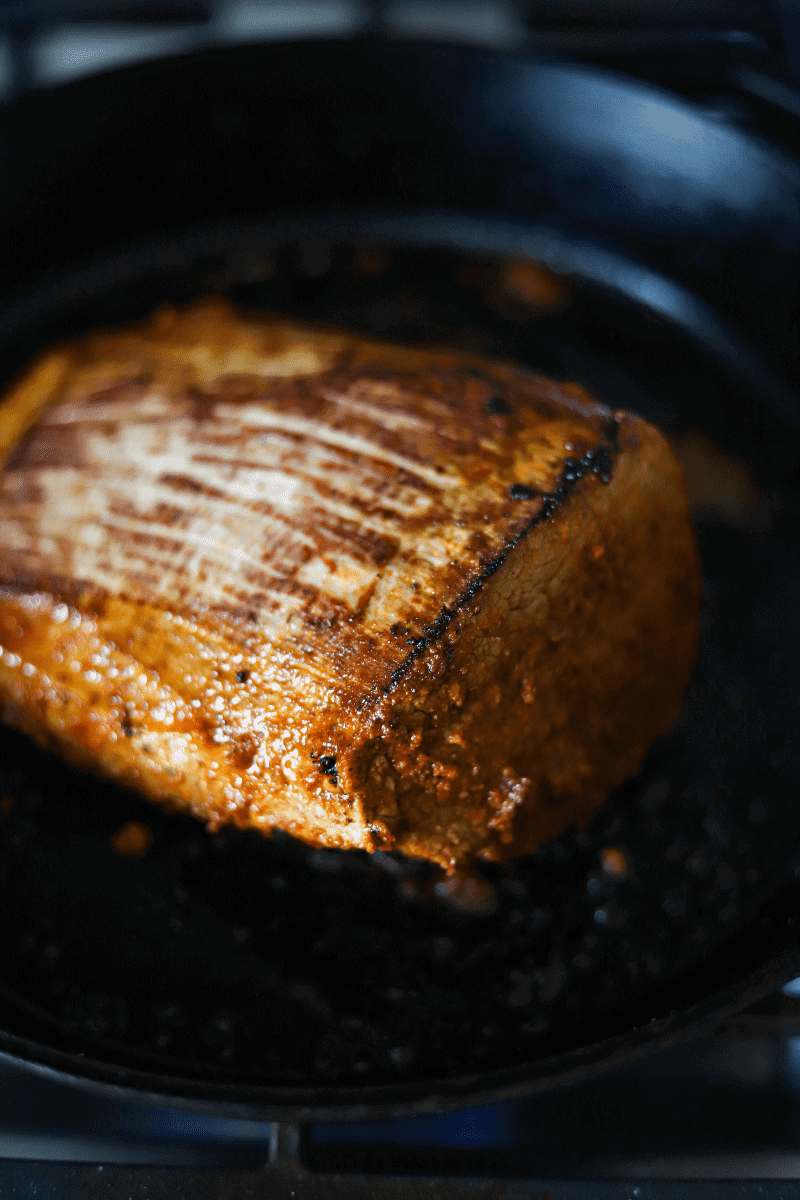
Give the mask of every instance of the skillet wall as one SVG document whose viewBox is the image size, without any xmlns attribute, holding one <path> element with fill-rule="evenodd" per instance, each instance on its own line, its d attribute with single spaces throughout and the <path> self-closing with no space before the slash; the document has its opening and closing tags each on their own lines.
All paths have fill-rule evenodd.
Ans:
<svg viewBox="0 0 800 1200">
<path fill-rule="evenodd" d="M 431 209 L 494 214 L 554 228 L 619 250 L 685 284 L 778 355 L 791 371 L 797 364 L 798 280 L 800 276 L 800 170 L 786 155 L 649 85 L 580 66 L 522 59 L 465 49 L 366 40 L 234 48 L 139 66 L 23 99 L 0 112 L 0 289 L 10 294 L 42 273 L 174 227 L 329 209 Z"/>
</svg>

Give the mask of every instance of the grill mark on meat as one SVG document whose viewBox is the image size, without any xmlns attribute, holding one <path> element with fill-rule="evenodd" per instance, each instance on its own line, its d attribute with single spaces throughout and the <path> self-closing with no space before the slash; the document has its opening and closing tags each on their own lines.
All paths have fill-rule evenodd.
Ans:
<svg viewBox="0 0 800 1200">
<path fill-rule="evenodd" d="M 292 452 L 286 451 L 278 459 L 282 468 L 291 468 L 293 458 L 299 464 L 304 464 L 304 471 L 297 470 L 297 475 L 308 474 L 308 458 L 314 453 L 313 446 L 317 446 L 327 454 L 327 463 L 347 478 L 348 486 L 362 486 L 366 492 L 390 491 L 393 485 L 422 496 L 438 498 L 444 489 L 461 481 L 456 478 L 437 475 L 436 487 L 405 467 L 393 466 L 371 456 L 355 453 L 331 444 L 324 438 L 309 439 L 299 434 L 284 438 L 281 432 L 281 439 L 292 444 Z M 259 427 L 242 430 L 240 434 L 224 438 L 205 439 L 199 444 L 215 446 L 216 454 L 197 452 L 193 457 L 192 462 L 225 464 L 234 468 L 246 462 L 243 444 L 246 435 L 261 446 L 266 446 L 276 431 Z M 219 453 L 221 446 L 234 446 L 234 453 L 228 456 Z"/>
<path fill-rule="evenodd" d="M 433 426 L 431 420 L 411 415 L 400 408 L 393 408 L 369 403 L 342 392 L 325 389 L 320 393 L 328 400 L 344 411 L 343 418 L 351 428 L 352 421 L 347 414 L 353 414 L 359 417 L 366 417 L 368 422 L 375 424 L 382 423 L 389 431 L 404 429 L 429 432 Z M 393 398 L 390 390 L 386 398 Z M 444 410 L 443 415 L 451 415 Z"/>
<path fill-rule="evenodd" d="M 12 452 L 6 464 L 6 473 L 23 475 L 32 473 L 47 467 L 69 467 L 82 468 L 87 465 L 81 444 L 79 432 L 75 427 L 61 428 L 43 425 L 30 432 Z"/>
<path fill-rule="evenodd" d="M 159 476 L 157 482 L 163 486 L 179 492 L 183 491 L 188 492 L 196 496 L 203 496 L 210 499 L 225 499 L 225 493 L 221 490 L 198 480 L 190 475 L 166 472 Z"/>
<path fill-rule="evenodd" d="M 439 472 L 425 466 L 427 456 L 404 447 L 404 453 L 400 454 L 381 445 L 379 430 L 374 440 L 361 435 L 349 433 L 330 424 L 321 429 L 319 417 L 305 417 L 298 414 L 286 415 L 276 412 L 270 407 L 247 403 L 236 407 L 220 403 L 217 414 L 220 419 L 241 417 L 244 432 L 257 431 L 261 434 L 276 432 L 297 436 L 305 444 L 321 443 L 347 453 L 357 460 L 363 459 L 378 464 L 381 471 L 385 471 L 387 466 L 405 472 L 415 486 L 424 487 L 426 483 L 437 490 L 447 485 Z"/>
<path fill-rule="evenodd" d="M 13 573 L 39 577 L 67 563 L 77 578 L 89 578 L 116 594 L 139 589 L 146 601 L 158 593 L 203 605 L 251 604 L 261 609 L 268 598 L 283 612 L 288 598 L 277 582 L 290 578 L 311 605 L 325 595 L 337 610 L 363 615 L 384 567 L 403 549 L 410 568 L 425 582 L 447 566 L 449 546 L 469 548 L 479 563 L 493 557 L 499 542 L 474 531 L 467 543 L 442 498 L 467 483 L 451 466 L 446 472 L 426 464 L 425 445 L 429 436 L 441 449 L 465 384 L 445 373 L 428 378 L 426 400 L 426 416 L 405 412 L 402 379 L 379 376 L 354 381 L 342 372 L 313 380 L 284 383 L 239 381 L 210 395 L 182 390 L 175 397 L 138 382 L 93 393 L 87 402 L 51 409 L 4 479 L 0 496 L 0 519 L 6 515 L 6 544 L 15 546 Z M 478 383 L 474 403 L 480 409 L 485 384 Z M 382 617 L 387 600 L 375 599 Z"/>
<path fill-rule="evenodd" d="M 109 502 L 108 511 L 115 518 L 127 519 L 155 526 L 159 526 L 170 529 L 177 527 L 186 522 L 192 517 L 190 510 L 163 501 L 156 503 L 150 511 L 146 512 L 140 511 L 129 499 L 113 499 Z"/>
<path fill-rule="evenodd" d="M 267 387 L 264 380 L 252 377 L 230 390 L 216 382 L 202 389 L 198 396 L 204 403 L 204 421 L 210 414 L 208 404 L 257 400 L 259 405 L 283 414 L 290 410 L 310 416 L 314 421 L 334 429 L 353 430 L 354 418 L 365 418 L 369 440 L 389 450 L 401 448 L 418 462 L 426 460 L 403 442 L 403 430 L 441 434 L 442 422 L 449 422 L 462 408 L 473 384 L 460 373 L 435 369 L 419 375 L 360 366 L 354 369 L 335 369 L 312 378 L 280 381 Z M 419 415 L 420 399 L 429 412 Z"/>
<path fill-rule="evenodd" d="M 39 428 L 50 426 L 60 427 L 85 423 L 89 421 L 103 423 L 109 420 L 118 420 L 120 405 L 130 405 L 144 396 L 152 380 L 152 376 L 144 374 L 130 380 L 117 383 L 88 393 L 67 398 L 63 403 L 43 414 Z"/>
<path fill-rule="evenodd" d="M 242 603 L 258 602 L 260 607 L 271 598 L 274 611 L 286 609 L 289 596 L 314 603 L 320 590 L 308 581 L 301 582 L 263 569 L 263 565 L 222 543 L 212 547 L 207 538 L 189 536 L 188 540 L 200 546 L 206 556 L 198 565 L 187 558 L 185 541 L 179 538 L 167 537 L 138 526 L 135 519 L 143 516 L 133 510 L 133 520 L 128 524 L 105 522 L 103 528 L 108 535 L 106 546 L 123 548 L 128 579 L 153 592 L 167 581 L 173 581 L 176 592 L 182 600 L 191 602 L 195 594 L 198 572 L 216 564 L 207 561 L 217 550 L 216 562 L 229 568 L 230 582 L 221 584 L 221 595 L 229 595 Z M 36 554 L 30 550 L 14 556 L 16 573 L 37 569 Z M 274 543 L 269 553 L 279 561 L 288 562 L 292 546 Z M 97 568 L 112 577 L 120 571 L 119 563 L 107 558 L 99 558 Z M 383 541 L 372 547 L 378 556 L 388 557 L 396 547 Z M 250 584 L 252 592 L 246 594 L 236 590 L 236 582 Z M 294 568 L 301 567 L 312 557 L 308 551 Z M 339 542 L 330 537 L 326 548 L 336 550 Z M 231 558 L 235 559 L 238 570 L 230 571 Z"/>
<path fill-rule="evenodd" d="M 374 463 L 375 474 L 383 477 L 388 469 L 403 473 L 407 483 L 421 490 L 440 491 L 445 482 L 439 473 L 426 467 L 429 454 L 395 433 L 387 426 L 391 421 L 391 410 L 376 409 L 377 419 L 362 422 L 364 430 L 352 432 L 353 422 L 339 404 L 331 400 L 325 403 L 318 394 L 290 394 L 283 396 L 271 390 L 269 394 L 245 397 L 233 404 L 226 400 L 204 397 L 182 406 L 193 425 L 198 444 L 241 449 L 248 440 L 266 437 L 279 438 L 296 446 L 303 457 L 313 442 L 319 442 L 351 460 L 355 458 Z M 429 438 L 441 439 L 445 432 L 439 423 L 421 422 L 416 436 L 427 434 Z M 256 413 L 255 424 L 246 421 Z M 198 417 L 198 403 L 202 410 L 202 417 Z M 176 416 L 174 408 L 169 416 Z"/>
<path fill-rule="evenodd" d="M 133 525 L 126 527 L 119 524 L 107 523 L 104 527 L 111 536 L 112 541 L 121 547 L 125 557 L 133 561 L 141 555 L 131 553 L 134 546 L 147 546 L 151 553 L 155 550 L 165 550 L 165 555 L 159 561 L 162 568 L 166 568 L 170 577 L 191 576 L 190 572 L 219 564 L 230 569 L 233 562 L 243 569 L 248 565 L 262 577 L 264 562 L 250 556 L 239 547 L 231 548 L 227 543 L 214 540 L 201 534 L 185 531 L 185 537 L 181 540 L 166 539 L 149 531 L 140 530 Z M 196 547 L 205 552 L 205 560 L 193 563 L 186 555 L 191 547 Z M 288 547 L 284 548 L 278 543 L 271 550 L 272 555 L 285 561 Z M 183 557 L 179 557 L 180 550 L 184 552 Z"/>
<path fill-rule="evenodd" d="M 206 536 L 190 528 L 190 523 L 200 524 L 199 518 L 204 514 L 211 519 L 215 512 L 217 517 L 224 511 L 236 516 L 240 515 L 240 509 L 267 518 L 261 533 L 269 532 L 285 540 L 278 543 L 273 540 L 269 553 L 275 556 L 275 546 L 279 544 L 284 550 L 286 533 L 291 535 L 290 540 L 312 551 L 317 545 L 316 539 L 305 535 L 270 505 L 256 502 L 239 505 L 222 494 L 221 501 L 205 510 L 188 508 L 182 509 L 157 501 L 150 510 L 143 510 L 124 500 L 114 500 L 110 502 L 108 511 L 117 518 L 129 520 L 131 529 L 138 530 L 141 525 L 171 529 L 183 520 L 183 529 L 176 543 L 177 547 L 186 542 L 192 542 L 199 545 L 211 544 Z M 122 526 L 117 525 L 117 532 L 123 533 Z M 233 552 L 229 543 L 223 543 Z"/>
<path fill-rule="evenodd" d="M 390 538 L 374 532 L 364 525 L 344 518 L 331 522 L 329 511 L 322 509 L 311 509 L 310 516 L 315 519 L 316 530 L 328 535 L 328 547 L 332 549 L 341 544 L 346 547 L 348 552 L 365 563 L 381 566 L 385 565 L 398 551 L 400 544 L 399 538 Z"/>
<path fill-rule="evenodd" d="M 393 508 L 389 504 L 392 481 L 377 477 L 373 480 L 365 476 L 360 480 L 364 493 L 363 498 L 356 493 L 357 480 L 344 476 L 343 463 L 328 461 L 319 464 L 319 475 L 309 470 L 292 467 L 282 457 L 278 464 L 281 472 L 308 484 L 320 499 L 335 502 L 337 512 L 347 514 L 347 518 L 371 525 L 377 533 L 395 528 L 398 518 L 406 518 L 420 508 L 420 496 L 415 493 L 413 497 L 416 503 L 401 504 L 397 499 Z M 202 465 L 218 465 L 233 471 L 252 471 L 262 474 L 265 469 L 264 464 L 256 459 L 218 455 L 192 455 L 192 462 Z M 186 482 L 180 481 L 177 487 L 205 495 L 205 486 L 187 477 Z M 338 473 L 345 477 L 349 490 L 338 488 L 330 482 L 330 475 Z M 215 493 L 219 498 L 226 499 L 226 492 L 219 490 Z M 379 506 L 375 500 L 376 493 L 380 495 L 383 507 Z M 162 476 L 161 481 L 169 483 L 173 477 Z"/>
<path fill-rule="evenodd" d="M 419 496 L 415 497 L 417 504 L 403 504 L 396 496 L 392 505 L 391 487 L 383 480 L 384 492 L 377 486 L 371 493 L 359 494 L 353 488 L 349 493 L 336 487 L 327 479 L 314 477 L 302 472 L 295 472 L 312 486 L 319 497 L 329 502 L 329 506 L 336 504 L 338 512 L 347 519 L 356 521 L 380 533 L 394 529 L 398 520 L 411 519 L 420 512 Z M 429 518 L 435 509 L 431 507 L 424 510 Z M 284 466 L 288 473 L 296 473 Z"/>
<path fill-rule="evenodd" d="M 183 540 L 179 537 L 169 537 L 151 530 L 138 528 L 132 523 L 126 527 L 119 523 L 108 521 L 103 524 L 103 529 L 114 539 L 126 543 L 129 549 L 133 547 L 146 548 L 152 551 L 163 551 L 168 557 L 165 561 L 174 561 L 174 556 L 179 553 L 184 546 Z M 113 515 L 125 516 L 117 513 Z"/>
<path fill-rule="evenodd" d="M 333 428 L 357 429 L 359 424 L 366 428 L 371 440 L 379 430 L 375 441 L 389 449 L 399 445 L 405 455 L 410 452 L 404 433 L 429 441 L 435 440 L 439 454 L 467 457 L 475 451 L 475 430 L 471 421 L 468 427 L 470 436 L 465 437 L 463 415 L 444 407 L 438 420 L 408 416 L 402 408 L 382 407 L 352 399 L 346 395 L 338 396 L 328 392 L 327 396 L 336 401 L 337 417 L 329 422 Z M 492 457 L 501 457 L 489 444 L 488 436 L 496 432 L 487 428 L 482 441 L 483 448 Z M 416 461 L 425 461 L 426 455 L 413 456 Z M 387 432 L 395 436 L 386 437 Z"/>
<path fill-rule="evenodd" d="M 41 504 L 44 498 L 44 490 L 35 478 L 31 478 L 26 472 L 21 471 L 12 482 L 10 489 L 13 495 L 15 503 L 18 507 L 18 515 L 21 519 L 25 506 L 30 506 L 32 517 L 37 506 Z"/>
<path fill-rule="evenodd" d="M 310 510 L 309 516 L 317 530 L 317 537 L 303 539 L 288 521 L 269 511 L 266 505 L 252 506 L 273 519 L 276 525 L 283 526 L 283 536 L 272 543 L 263 561 L 275 560 L 287 564 L 287 570 L 302 568 L 316 552 L 324 556 L 343 552 L 368 565 L 383 565 L 396 551 L 398 542 L 375 535 L 366 530 L 333 526 L 325 520 L 327 513 Z M 114 515 L 120 518 L 129 517 L 128 523 L 108 522 L 103 527 L 117 544 L 125 544 L 128 555 L 133 558 L 133 547 L 140 548 L 136 557 L 141 557 L 143 547 L 163 552 L 162 566 L 176 576 L 192 568 L 186 557 L 187 544 L 201 547 L 206 554 L 222 564 L 244 566 L 248 561 L 256 565 L 256 561 L 241 550 L 220 542 L 214 543 L 209 537 L 184 528 L 179 537 L 167 537 L 149 528 L 143 529 L 139 526 L 145 522 L 149 527 L 160 523 L 155 512 L 138 512 L 130 505 L 114 506 Z M 183 511 L 181 515 L 185 523 L 193 519 L 190 511 Z"/>
<path fill-rule="evenodd" d="M 396 419 L 396 427 L 409 427 L 440 422 L 470 411 L 470 418 L 485 426 L 483 404 L 487 394 L 493 394 L 503 387 L 502 383 L 463 369 L 455 371 L 442 368 L 421 369 L 413 372 L 391 371 L 367 365 L 358 368 L 355 380 L 351 372 L 333 370 L 329 372 L 318 389 L 322 394 L 338 403 L 353 403 L 366 406 L 378 396 L 382 402 L 378 417 L 384 416 L 387 408 Z M 418 414 L 421 406 L 425 408 L 425 415 Z"/>
</svg>

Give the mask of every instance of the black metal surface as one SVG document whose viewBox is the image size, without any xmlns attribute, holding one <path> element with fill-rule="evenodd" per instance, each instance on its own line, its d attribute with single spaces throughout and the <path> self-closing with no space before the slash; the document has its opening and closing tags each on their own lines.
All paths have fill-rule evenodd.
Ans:
<svg viewBox="0 0 800 1200">
<path fill-rule="evenodd" d="M 33 29 L 70 22 L 102 21 L 107 22 L 154 22 L 203 21 L 209 18 L 213 0 L 111 0 L 4 0 L 0 0 L 0 27 Z"/>
<path fill-rule="evenodd" d="M 796 85 L 800 85 L 800 15 L 795 4 L 790 0 L 770 0 L 770 4 L 773 11 L 782 36 L 785 56 L 789 70 L 790 78 Z"/>
<path fill-rule="evenodd" d="M 318 1176 L 286 1169 L 269 1173 L 257 1172 L 188 1171 L 171 1168 L 143 1168 L 0 1162 L 0 1194 L 27 1199 L 56 1196 L 61 1200 L 83 1200 L 87 1197 L 124 1196 L 131 1200 L 266 1200 L 275 1197 L 292 1197 L 298 1200 L 355 1200 L 394 1197 L 410 1200 L 423 1197 L 439 1200 L 553 1200 L 618 1200 L 622 1196 L 635 1200 L 795 1200 L 796 1183 L 785 1181 L 661 1181 L 643 1180 L 585 1181 L 480 1179 L 457 1180 L 433 1176 L 411 1177 L 403 1175 L 376 1180 L 373 1176 L 356 1174 Z"/>
<path fill-rule="evenodd" d="M 260 1163 L 251 1152 L 248 1165 L 183 1168 L 113 1163 L 56 1163 L 0 1161 L 0 1195 L 29 1196 L 96 1196 L 156 1198 L 212 1197 L 218 1200 L 274 1196 L 333 1200 L 337 1197 L 437 1196 L 457 1200 L 468 1197 L 506 1197 L 515 1200 L 597 1200 L 621 1196 L 659 1200 L 735 1200 L 755 1197 L 781 1198 L 796 1195 L 796 1183 L 773 1177 L 736 1179 L 730 1171 L 724 1179 L 672 1178 L 662 1172 L 660 1178 L 643 1177 L 637 1171 L 616 1171 L 612 1179 L 574 1173 L 571 1162 L 566 1173 L 543 1170 L 535 1155 L 518 1146 L 516 1153 L 448 1153 L 440 1148 L 427 1155 L 417 1147 L 406 1145 L 350 1145 L 350 1153 L 320 1157 L 303 1130 L 294 1124 L 274 1124 L 265 1127 Z M 584 1142 L 587 1116 L 576 1109 L 558 1129 L 563 1138 L 568 1128 Z M 601 1126 L 593 1140 L 601 1143 L 606 1113 L 592 1114 Z M 749 1115 L 744 1104 L 737 1124 L 746 1129 Z M 678 1104 L 692 1107 L 691 1098 L 675 1094 Z M 742 1099 L 754 1100 L 752 1093 L 743 1092 Z"/>
<path fill-rule="evenodd" d="M 11 797 L 2 856 L 4 1048 L 50 1068 L 226 1111 L 354 1114 L 440 1106 L 574 1076 L 665 1038 L 762 993 L 797 971 L 793 857 L 800 833 L 796 747 L 800 594 L 794 479 L 798 427 L 790 389 L 779 379 L 793 368 L 800 172 L 779 153 L 656 92 L 586 71 L 456 52 L 364 45 L 247 50 L 143 68 L 60 91 L 53 109 L 40 97 L 8 110 L 0 141 L 11 170 L 0 187 L 0 211 L 10 233 L 3 267 L 9 291 L 51 264 L 50 276 L 6 300 L 1 329 L 6 374 L 54 337 L 148 311 L 157 303 L 224 287 L 237 299 L 411 339 L 447 339 L 575 378 L 675 430 L 698 425 L 747 461 L 770 500 L 759 528 L 701 525 L 707 608 L 701 663 L 682 723 L 583 838 L 569 837 L 508 870 L 486 870 L 496 895 L 492 910 L 468 917 L 421 897 L 426 871 L 385 858 L 305 852 L 286 840 L 207 834 L 123 794 L 70 774 L 5 733 L 0 791 Z M 568 307 L 536 322 L 499 310 L 481 286 L 495 254 L 532 252 L 573 279 Z M 108 835 L 132 815 L 155 830 L 154 848 L 142 863 L 120 862 L 109 850 Z M 362 210 L 320 221 L 247 224 L 248 214 L 346 205 Z M 689 285 L 763 343 L 760 357 L 670 279 Z M 162 230 L 223 216 L 223 229 L 165 241 Z M 629 866 L 623 880 L 601 871 L 601 850 L 622 848 Z M 358 255 L 377 240 L 392 263 L 373 276 Z M 49 135 L 26 147 L 23 135 L 47 112 Z M 396 221 L 364 210 L 388 202 L 406 210 Z M 113 247 L 157 234 L 123 257 L 109 257 Z M 94 264 L 63 274 L 91 250 Z M 141 99 L 134 117 L 126 107 L 133 89 Z M 75 170 L 100 156 L 102 171 Z"/>
<path fill-rule="evenodd" d="M 657 1052 L 637 1063 L 603 1073 L 579 1083 L 487 1105 L 421 1116 L 352 1122 L 319 1122 L 304 1129 L 299 1154 L 305 1168 L 318 1174 L 341 1173 L 448 1175 L 513 1179 L 678 1178 L 788 1178 L 796 1176 L 800 1110 L 795 1044 L 777 1039 L 697 1037 Z M 269 1123 L 239 1121 L 148 1104 L 110 1093 L 98 1094 L 35 1076 L 24 1067 L 5 1064 L 0 1079 L 0 1158 L 131 1165 L 189 1165 L 199 1169 L 256 1169 L 268 1159 Z"/>
<path fill-rule="evenodd" d="M 800 1037 L 800 996 L 775 993 L 754 1004 L 745 1010 L 734 1014 L 718 1026 L 715 1034 L 719 1037 Z"/>
<path fill-rule="evenodd" d="M 545 225 L 619 251 L 688 286 L 776 353 L 796 363 L 797 267 L 800 242 L 800 170 L 790 157 L 703 111 L 648 86 L 586 68 L 442 47 L 368 41 L 237 48 L 144 65 L 28 97 L 0 112 L 0 143 L 4 164 L 0 193 L 4 224 L 3 289 L 8 293 L 42 273 L 186 224 L 335 208 L 468 211 Z"/>
</svg>

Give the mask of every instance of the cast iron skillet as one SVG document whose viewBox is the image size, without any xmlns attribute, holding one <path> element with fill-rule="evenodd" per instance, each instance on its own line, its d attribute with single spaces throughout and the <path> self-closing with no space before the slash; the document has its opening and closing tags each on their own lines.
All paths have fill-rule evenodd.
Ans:
<svg viewBox="0 0 800 1200">
<path fill-rule="evenodd" d="M 4 1053 L 62 1078 L 225 1114 L 361 1117 L 475 1102 L 574 1078 L 708 1023 L 797 973 L 798 756 L 800 592 L 795 469 L 800 440 L 795 379 L 800 169 L 783 153 L 654 88 L 585 67 L 418 45 L 363 42 L 250 47 L 149 64 L 26 99 L 0 114 L 2 248 L 0 354 L 3 383 L 39 348 L 64 335 L 150 312 L 157 304 L 225 290 L 236 300 L 407 339 L 463 344 L 584 382 L 609 402 L 637 409 L 676 435 L 699 429 L 747 466 L 754 489 L 745 515 L 712 504 L 696 514 L 706 594 L 700 663 L 680 722 L 591 827 L 508 867 L 486 868 L 488 902 L 474 912 L 457 912 L 438 895 L 429 868 L 388 856 L 310 852 L 285 838 L 206 834 L 202 827 L 65 768 L 8 731 L 0 734 L 0 1041 Z M 536 310 L 502 285 L 506 257 L 537 259 L 563 278 L 558 306 Z M 116 856 L 109 840 L 130 819 L 148 825 L 154 845 L 140 860 Z"/>
</svg>

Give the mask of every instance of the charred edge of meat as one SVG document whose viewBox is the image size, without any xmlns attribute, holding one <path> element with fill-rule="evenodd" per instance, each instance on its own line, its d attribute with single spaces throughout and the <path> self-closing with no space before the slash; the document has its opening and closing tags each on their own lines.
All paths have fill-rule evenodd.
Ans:
<svg viewBox="0 0 800 1200">
<path fill-rule="evenodd" d="M 523 499 L 521 500 L 533 499 L 537 493 L 535 489 L 520 483 L 515 483 L 510 486 L 508 490 L 510 498 L 515 499 Z"/>
<path fill-rule="evenodd" d="M 312 752 L 310 757 L 315 763 L 319 772 L 330 778 L 335 785 L 338 785 L 338 780 L 337 759 L 335 755 L 321 755 L 318 759 L 316 754 Z"/>
<path fill-rule="evenodd" d="M 488 414 L 493 415 L 509 415 L 511 411 L 509 404 L 499 395 L 492 395 L 485 401 L 485 407 Z"/>
<path fill-rule="evenodd" d="M 604 482 L 610 482 L 615 458 L 619 449 L 618 436 L 618 423 L 613 419 L 604 430 L 605 441 L 578 459 L 568 458 L 564 460 L 561 474 L 553 491 L 544 494 L 541 508 L 515 537 L 507 541 L 505 548 L 496 558 L 485 564 L 480 574 L 469 585 L 453 607 L 443 609 L 436 621 L 425 629 L 420 637 L 406 639 L 413 647 L 412 652 L 393 672 L 384 690 L 385 695 L 403 678 L 428 647 L 439 639 L 456 616 L 483 587 L 488 580 L 503 564 L 511 551 L 533 528 L 552 517 L 567 500 L 579 480 L 593 473 Z"/>
</svg>

